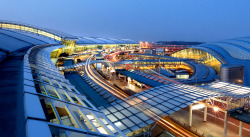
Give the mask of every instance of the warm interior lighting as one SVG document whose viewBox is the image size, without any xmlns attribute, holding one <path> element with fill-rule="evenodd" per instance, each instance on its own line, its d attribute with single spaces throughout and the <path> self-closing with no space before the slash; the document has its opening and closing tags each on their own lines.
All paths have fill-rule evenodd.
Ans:
<svg viewBox="0 0 250 137">
<path fill-rule="evenodd" d="M 198 105 L 194 105 L 192 108 L 192 110 L 197 110 L 205 107 L 205 105 L 203 104 L 196 104 Z"/>
<path fill-rule="evenodd" d="M 181 50 L 170 55 L 170 56 L 180 58 L 186 58 L 198 60 L 202 60 L 202 63 L 204 63 L 212 67 L 219 73 L 220 71 L 221 62 L 213 56 L 210 54 L 204 51 L 199 49 L 189 48 L 187 49 Z"/>
</svg>

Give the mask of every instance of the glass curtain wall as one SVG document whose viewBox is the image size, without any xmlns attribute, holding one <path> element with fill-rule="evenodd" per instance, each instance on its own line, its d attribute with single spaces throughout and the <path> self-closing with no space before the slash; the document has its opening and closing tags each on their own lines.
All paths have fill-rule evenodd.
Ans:
<svg viewBox="0 0 250 137">
<path fill-rule="evenodd" d="M 198 60 L 212 67 L 219 73 L 220 71 L 221 62 L 217 60 L 217 59 L 210 54 L 204 51 L 199 49 L 189 48 L 190 49 L 185 49 L 172 54 L 171 55 L 172 57 L 181 58 L 186 58 Z"/>
</svg>

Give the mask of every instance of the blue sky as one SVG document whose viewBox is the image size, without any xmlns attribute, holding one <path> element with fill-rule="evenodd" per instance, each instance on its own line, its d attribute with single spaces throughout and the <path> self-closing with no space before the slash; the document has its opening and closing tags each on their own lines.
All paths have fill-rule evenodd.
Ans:
<svg viewBox="0 0 250 137">
<path fill-rule="evenodd" d="M 250 0 L 1 0 L 0 17 L 1 20 L 8 20 L 26 23 L 62 31 L 78 36 L 90 36 L 116 38 L 129 38 L 138 41 L 180 40 L 185 41 L 214 41 L 246 36 L 250 36 Z"/>
</svg>

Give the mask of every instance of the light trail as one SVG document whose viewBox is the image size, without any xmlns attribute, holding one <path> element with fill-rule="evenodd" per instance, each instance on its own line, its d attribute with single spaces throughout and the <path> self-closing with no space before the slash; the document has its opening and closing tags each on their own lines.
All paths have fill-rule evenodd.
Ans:
<svg viewBox="0 0 250 137">
<path fill-rule="evenodd" d="M 123 93 L 112 87 L 103 80 L 100 79 L 92 70 L 89 63 L 90 63 L 91 59 L 94 56 L 92 55 L 87 59 L 85 67 L 85 70 L 87 74 L 92 80 L 105 89 L 114 95 L 132 106 L 138 110 L 142 112 L 147 116 L 152 119 L 156 122 L 162 126 L 162 124 L 164 128 L 170 130 L 170 132 L 172 132 L 176 135 L 184 137 L 188 137 L 199 136 L 192 133 L 190 133 L 176 126 L 159 116 L 153 112 L 147 109 L 143 104 L 139 104 L 140 102 L 144 102 L 141 99 L 137 98 L 131 98 L 131 100 L 124 100 L 124 99 L 129 97 L 127 94 Z"/>
<path fill-rule="evenodd" d="M 100 80 L 98 76 L 96 76 L 90 67 L 90 59 L 94 56 L 90 56 L 87 61 L 85 67 L 86 72 L 87 74 L 93 81 L 97 83 L 110 92 L 114 95 L 121 99 L 128 97 L 129 96 L 123 93 L 118 92 L 114 92 L 114 91 L 118 90 L 112 87 L 104 81 Z"/>
</svg>

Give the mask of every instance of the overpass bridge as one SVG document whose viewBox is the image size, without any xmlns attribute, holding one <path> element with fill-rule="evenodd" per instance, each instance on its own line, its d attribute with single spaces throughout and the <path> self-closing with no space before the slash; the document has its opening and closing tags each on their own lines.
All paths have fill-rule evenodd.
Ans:
<svg viewBox="0 0 250 137">
<path fill-rule="evenodd" d="M 208 66 L 204 64 L 198 63 L 194 61 L 185 59 L 167 60 L 158 60 L 149 59 L 145 60 L 125 60 L 118 62 L 114 62 L 107 60 L 93 60 L 89 63 L 91 64 L 98 63 L 107 63 L 119 65 L 127 65 L 129 64 L 137 67 L 140 66 L 158 65 L 160 66 L 169 65 L 169 63 L 175 63 L 182 65 L 182 64 L 190 67 L 193 71 L 194 72 L 192 76 L 188 79 L 176 80 L 178 79 L 172 79 L 169 81 L 174 81 L 187 84 L 195 84 L 208 83 L 214 81 L 216 74 L 215 70 L 209 66 Z M 59 67 L 59 71 L 63 71 L 71 69 L 75 69 L 81 67 L 85 65 L 85 62 L 81 63 L 80 63 L 68 66 Z M 123 72 L 125 73 L 129 76 L 128 72 Z"/>
</svg>

